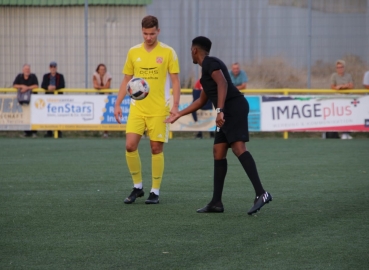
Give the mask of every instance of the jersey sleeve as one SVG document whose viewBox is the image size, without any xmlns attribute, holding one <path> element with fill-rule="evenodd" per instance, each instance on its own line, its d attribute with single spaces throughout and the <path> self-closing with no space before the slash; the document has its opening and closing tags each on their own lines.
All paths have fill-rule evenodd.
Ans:
<svg viewBox="0 0 369 270">
<path fill-rule="evenodd" d="M 176 53 L 173 48 L 170 52 L 169 55 L 169 59 L 168 72 L 172 74 L 175 73 L 179 73 L 180 71 L 178 58 Z"/>
<path fill-rule="evenodd" d="M 130 75 L 134 75 L 134 68 L 131 56 L 132 52 L 133 51 L 129 50 L 124 67 L 122 71 L 123 74 Z"/>
<path fill-rule="evenodd" d="M 220 63 L 214 59 L 210 58 L 210 60 L 207 65 L 207 71 L 210 76 L 211 76 L 211 75 L 214 71 L 222 69 L 221 68 Z"/>
</svg>

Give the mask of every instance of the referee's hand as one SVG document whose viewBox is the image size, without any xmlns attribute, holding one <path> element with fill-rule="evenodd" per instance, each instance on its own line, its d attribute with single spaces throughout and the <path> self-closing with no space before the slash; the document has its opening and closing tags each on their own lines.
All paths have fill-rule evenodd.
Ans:
<svg viewBox="0 0 369 270">
<path fill-rule="evenodd" d="M 171 113 L 169 117 L 163 121 L 165 122 L 163 123 L 169 123 L 173 124 L 177 119 L 181 117 L 181 116 L 178 112 L 176 113 Z"/>
<path fill-rule="evenodd" d="M 221 112 L 217 114 L 216 121 L 216 125 L 219 129 L 220 128 L 224 125 L 225 119 L 224 121 L 224 116 L 223 112 Z"/>
</svg>

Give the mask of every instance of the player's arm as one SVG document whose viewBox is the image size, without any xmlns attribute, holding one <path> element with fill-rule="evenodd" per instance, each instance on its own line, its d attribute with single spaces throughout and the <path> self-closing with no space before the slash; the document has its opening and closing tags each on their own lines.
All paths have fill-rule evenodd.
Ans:
<svg viewBox="0 0 369 270">
<path fill-rule="evenodd" d="M 120 106 L 122 102 L 125 97 L 127 92 L 126 87 L 128 83 L 133 77 L 133 75 L 129 75 L 125 74 L 121 84 L 119 90 L 116 101 L 115 105 L 114 114 L 115 117 L 117 122 L 120 124 L 120 120 L 122 116 L 122 111 Z"/>
<path fill-rule="evenodd" d="M 224 76 L 223 72 L 219 69 L 212 72 L 211 76 L 213 79 L 217 84 L 217 89 L 218 97 L 217 104 L 217 108 L 223 109 L 224 107 L 226 97 L 227 93 L 228 84 Z M 224 114 L 225 113 L 222 112 L 218 113 L 216 119 L 216 123 L 217 127 L 222 127 L 225 121 L 224 118 Z"/>
<path fill-rule="evenodd" d="M 202 90 L 200 96 L 200 97 L 184 109 L 178 112 L 172 113 L 170 117 L 165 120 L 166 123 L 173 123 L 178 119 L 183 116 L 191 113 L 201 108 L 206 104 L 208 99 L 206 95 Z"/>
<path fill-rule="evenodd" d="M 174 113 L 178 112 L 178 110 L 180 99 L 180 94 L 181 94 L 179 74 L 177 73 L 170 73 L 171 83 L 172 81 L 173 101 L 173 106 L 171 110 L 171 114 Z"/>
</svg>

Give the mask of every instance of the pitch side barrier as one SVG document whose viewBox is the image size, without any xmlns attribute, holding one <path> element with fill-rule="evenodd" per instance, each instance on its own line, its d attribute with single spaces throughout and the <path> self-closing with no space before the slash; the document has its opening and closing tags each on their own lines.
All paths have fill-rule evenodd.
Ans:
<svg viewBox="0 0 369 270">
<path fill-rule="evenodd" d="M 346 90 L 339 91 L 328 89 L 246 89 L 241 91 L 250 104 L 249 123 L 249 131 L 274 132 L 283 132 L 283 137 L 287 140 L 289 131 L 299 131 L 303 132 L 316 131 L 346 131 L 369 132 L 369 113 L 365 109 L 369 107 L 369 90 L 364 89 Z M 34 89 L 30 104 L 22 106 L 18 104 L 16 97 L 17 90 L 13 88 L 0 88 L 0 130 L 103 130 L 118 131 L 125 130 L 130 104 L 129 96 L 124 99 L 121 106 L 123 114 L 122 125 L 117 125 L 114 116 L 114 106 L 118 89 L 99 90 L 91 89 L 64 89 L 54 92 L 55 95 L 45 95 L 45 89 Z M 214 110 L 198 110 L 197 115 L 199 120 L 195 123 L 191 114 L 183 117 L 171 125 L 170 137 L 172 137 L 172 131 L 213 131 L 215 127 L 215 121 L 216 115 Z M 192 101 L 192 89 L 181 89 L 181 96 L 180 109 L 187 107 Z M 54 132 L 54 137 L 57 138 L 57 132 Z"/>
</svg>

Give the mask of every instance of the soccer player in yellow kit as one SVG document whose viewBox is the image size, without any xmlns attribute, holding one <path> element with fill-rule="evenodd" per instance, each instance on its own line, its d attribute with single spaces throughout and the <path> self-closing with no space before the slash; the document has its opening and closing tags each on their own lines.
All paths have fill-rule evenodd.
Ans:
<svg viewBox="0 0 369 270">
<path fill-rule="evenodd" d="M 169 124 L 163 122 L 170 113 L 177 113 L 180 96 L 179 64 L 176 52 L 166 44 L 159 42 L 157 38 L 160 32 L 158 20 L 155 16 L 145 16 L 142 21 L 142 33 L 144 42 L 133 47 L 129 50 L 123 70 L 124 77 L 120 87 L 115 106 L 114 115 L 119 124 L 122 116 L 122 112 L 120 106 L 126 94 L 126 87 L 130 79 L 134 77 L 144 78 L 148 83 L 150 87 L 150 93 L 144 100 L 131 100 L 130 110 L 127 122 L 126 131 L 126 159 L 129 170 L 131 174 L 134 186 L 131 193 L 123 202 L 129 204 L 133 203 L 138 197 L 144 196 L 142 180 L 140 157 L 138 151 L 138 145 L 145 129 L 149 137 L 152 155 L 152 188 L 149 196 L 145 203 L 148 204 L 155 204 L 159 203 L 159 191 L 164 170 L 164 159 L 163 150 L 164 142 L 168 142 Z M 173 107 L 169 111 L 170 83 L 170 79 L 172 83 L 173 95 Z"/>
</svg>

